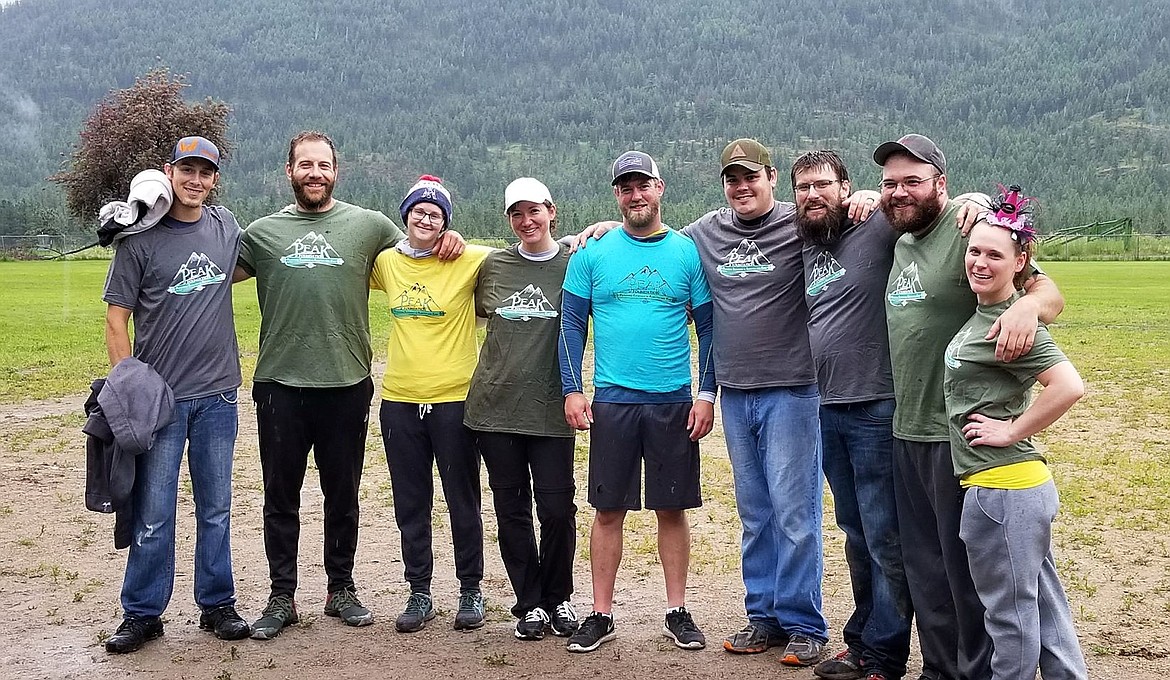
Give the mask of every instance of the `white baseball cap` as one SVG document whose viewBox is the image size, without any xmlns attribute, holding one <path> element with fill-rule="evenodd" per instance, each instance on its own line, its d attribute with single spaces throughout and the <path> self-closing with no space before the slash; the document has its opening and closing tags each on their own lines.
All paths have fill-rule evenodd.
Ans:
<svg viewBox="0 0 1170 680">
<path fill-rule="evenodd" d="M 529 177 L 521 177 L 513 181 L 506 187 L 504 196 L 505 214 L 517 203 L 523 201 L 529 201 L 535 203 L 553 202 L 551 194 L 546 186 L 537 179 Z"/>
</svg>

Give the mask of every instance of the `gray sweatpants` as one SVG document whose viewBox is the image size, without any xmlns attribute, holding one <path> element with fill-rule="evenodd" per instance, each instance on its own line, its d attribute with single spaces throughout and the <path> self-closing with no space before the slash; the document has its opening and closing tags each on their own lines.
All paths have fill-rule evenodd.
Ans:
<svg viewBox="0 0 1170 680">
<path fill-rule="evenodd" d="M 993 680 L 1035 680 L 1037 666 L 1044 680 L 1087 680 L 1088 674 L 1074 627 L 1068 601 L 1057 574 L 1051 546 L 1051 529 L 1059 504 L 1056 486 L 1050 481 L 1028 489 L 1011 490 L 970 487 L 965 494 L 959 535 L 966 545 L 972 579 L 985 609 L 985 625 L 993 644 L 991 666 Z"/>
</svg>

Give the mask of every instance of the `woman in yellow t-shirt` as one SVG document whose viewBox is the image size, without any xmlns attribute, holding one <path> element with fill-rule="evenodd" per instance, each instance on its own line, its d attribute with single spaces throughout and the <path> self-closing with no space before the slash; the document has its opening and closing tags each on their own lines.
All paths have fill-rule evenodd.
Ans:
<svg viewBox="0 0 1170 680">
<path fill-rule="evenodd" d="M 418 632 L 435 614 L 430 592 L 433 569 L 432 537 L 433 471 L 436 462 L 448 507 L 460 597 L 453 625 L 456 630 L 471 630 L 484 625 L 484 600 L 479 587 L 484 573 L 479 464 L 472 433 L 464 424 L 464 404 L 476 362 L 474 292 L 479 269 L 491 248 L 469 244 L 461 258 L 442 262 L 432 252 L 451 220 L 451 196 L 438 177 L 424 175 L 410 190 L 399 208 L 408 238 L 377 256 L 369 286 L 386 292 L 392 324 L 381 396 L 380 421 L 391 479 L 396 521 L 400 531 L 405 577 L 412 589 L 405 608 L 395 623 L 400 632 Z"/>
</svg>

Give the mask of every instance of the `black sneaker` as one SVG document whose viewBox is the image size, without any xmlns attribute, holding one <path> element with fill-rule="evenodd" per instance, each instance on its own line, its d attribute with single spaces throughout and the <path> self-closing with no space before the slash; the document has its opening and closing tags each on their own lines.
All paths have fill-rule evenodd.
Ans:
<svg viewBox="0 0 1170 680">
<path fill-rule="evenodd" d="M 859 680 L 865 675 L 864 662 L 861 655 L 848 648 L 833 657 L 817 664 L 813 670 L 815 675 L 826 680 Z"/>
<path fill-rule="evenodd" d="M 705 637 L 694 622 L 690 613 L 683 606 L 669 612 L 665 616 L 663 631 L 664 636 L 671 638 L 676 646 L 682 649 L 697 650 L 705 647 Z"/>
<path fill-rule="evenodd" d="M 738 654 L 750 654 L 761 653 L 772 647 L 787 644 L 787 636 L 782 633 L 773 632 L 759 623 L 750 621 L 744 628 L 724 639 L 723 646 L 726 651 Z"/>
<path fill-rule="evenodd" d="M 105 647 L 108 653 L 120 654 L 134 652 L 141 648 L 146 642 L 157 638 L 163 635 L 163 624 L 158 616 L 137 618 L 129 617 L 124 619 L 115 632 L 105 642 Z"/>
<path fill-rule="evenodd" d="M 600 645 L 617 637 L 612 615 L 592 612 L 580 625 L 576 633 L 570 638 L 566 648 L 570 652 L 582 653 L 596 650 Z"/>
<path fill-rule="evenodd" d="M 467 590 L 460 593 L 459 607 L 454 620 L 453 629 L 467 631 L 480 628 L 484 625 L 486 602 L 480 590 Z"/>
<path fill-rule="evenodd" d="M 252 632 L 250 625 L 240 617 L 233 605 L 224 605 L 216 607 L 209 608 L 202 611 L 199 622 L 200 629 L 212 631 L 217 638 L 224 640 L 239 640 L 249 637 Z"/>
<path fill-rule="evenodd" d="M 549 623 L 549 616 L 542 608 L 536 607 L 526 613 L 525 617 L 517 622 L 515 630 L 515 638 L 523 640 L 537 641 L 543 639 L 545 626 Z"/>
<path fill-rule="evenodd" d="M 568 637 L 573 635 L 578 629 L 580 625 L 580 621 L 572 604 L 568 599 L 554 608 L 550 615 L 549 625 L 555 635 L 559 637 Z"/>
<path fill-rule="evenodd" d="M 412 633 L 422 630 L 425 626 L 426 622 L 434 618 L 435 614 L 431 597 L 428 593 L 418 592 L 412 592 L 408 599 L 404 611 L 396 619 L 396 629 L 403 633 Z"/>
</svg>

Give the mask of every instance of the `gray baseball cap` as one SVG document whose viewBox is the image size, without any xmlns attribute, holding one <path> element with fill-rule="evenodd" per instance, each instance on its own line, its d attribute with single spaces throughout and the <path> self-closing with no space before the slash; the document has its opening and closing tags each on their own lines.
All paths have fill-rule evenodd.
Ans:
<svg viewBox="0 0 1170 680">
<path fill-rule="evenodd" d="M 931 164 L 942 174 L 946 174 L 946 160 L 942 152 L 932 140 L 925 136 L 917 134 L 908 134 L 895 141 L 888 141 L 878 146 L 873 154 L 874 162 L 883 167 L 890 156 L 899 153 L 907 154 L 921 161 Z"/>
<path fill-rule="evenodd" d="M 647 154 L 639 151 L 627 151 L 615 160 L 612 167 L 612 185 L 616 185 L 620 178 L 627 174 L 635 173 L 642 174 L 655 179 L 662 179 L 657 165 L 653 158 Z"/>
</svg>

